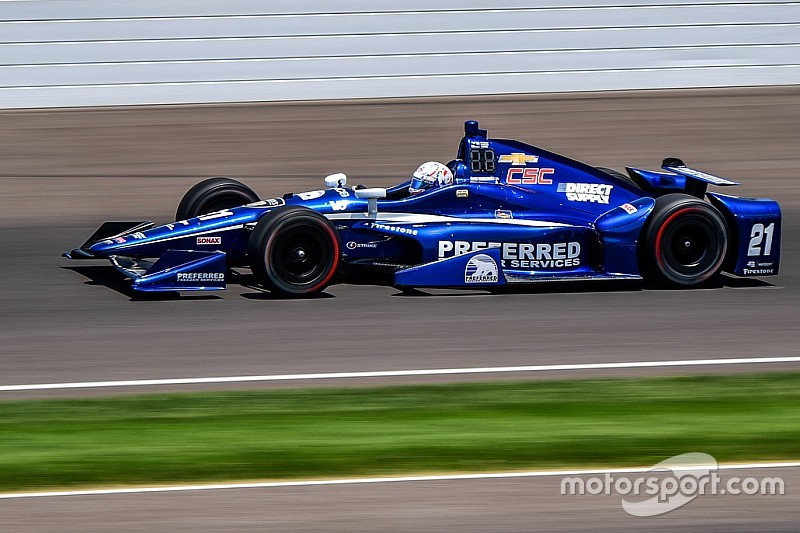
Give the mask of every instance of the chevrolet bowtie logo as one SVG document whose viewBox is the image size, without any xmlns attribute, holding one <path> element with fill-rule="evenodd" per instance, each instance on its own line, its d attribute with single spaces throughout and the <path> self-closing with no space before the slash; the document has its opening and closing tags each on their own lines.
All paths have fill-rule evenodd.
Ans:
<svg viewBox="0 0 800 533">
<path fill-rule="evenodd" d="M 510 154 L 501 155 L 498 160 L 499 163 L 510 163 L 515 166 L 525 165 L 528 163 L 534 163 L 538 162 L 538 156 L 530 155 L 522 153 L 512 153 Z"/>
</svg>

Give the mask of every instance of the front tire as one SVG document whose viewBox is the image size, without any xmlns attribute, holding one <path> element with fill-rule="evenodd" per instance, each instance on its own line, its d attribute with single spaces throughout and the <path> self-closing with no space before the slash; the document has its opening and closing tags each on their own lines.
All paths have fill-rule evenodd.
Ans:
<svg viewBox="0 0 800 533">
<path fill-rule="evenodd" d="M 193 186 L 183 197 L 177 209 L 175 220 L 179 221 L 222 210 L 240 206 L 259 201 L 258 195 L 246 185 L 234 179 L 225 177 L 213 177 L 200 182 Z"/>
<path fill-rule="evenodd" d="M 282 206 L 268 213 L 259 220 L 250 236 L 248 246 L 249 259 L 252 271 L 259 283 L 272 292 L 283 296 L 299 298 L 312 296 L 324 290 L 332 280 L 339 266 L 341 255 L 340 241 L 334 226 L 323 216 L 308 208 L 296 206 Z"/>
<path fill-rule="evenodd" d="M 641 265 L 645 278 L 674 288 L 686 288 L 698 286 L 711 280 L 719 274 L 727 253 L 729 232 L 723 215 L 709 204 L 689 195 L 681 194 L 668 194 L 657 199 L 654 209 L 643 232 L 640 247 L 640 255 Z"/>
</svg>

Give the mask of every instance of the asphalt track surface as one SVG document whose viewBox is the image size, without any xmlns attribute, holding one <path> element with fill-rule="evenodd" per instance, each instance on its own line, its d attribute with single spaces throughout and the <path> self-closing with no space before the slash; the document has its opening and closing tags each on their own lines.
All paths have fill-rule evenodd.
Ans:
<svg viewBox="0 0 800 533">
<path fill-rule="evenodd" d="M 800 88 L 771 88 L 380 101 L 0 112 L 0 302 L 0 385 L 85 381 L 278 374 L 800 355 L 800 154 Z M 407 296 L 390 287 L 357 284 L 333 285 L 323 297 L 308 301 L 277 300 L 244 281 L 219 294 L 150 300 L 135 298 L 107 264 L 68 262 L 59 253 L 80 244 L 104 219 L 170 221 L 181 195 L 196 181 L 215 174 L 241 178 L 263 196 L 320 188 L 324 174 L 344 170 L 354 183 L 383 186 L 404 180 L 423 160 L 451 160 L 467 118 L 479 119 L 492 136 L 521 139 L 602 167 L 657 167 L 664 156 L 680 156 L 692 166 L 744 183 L 734 193 L 776 198 L 784 212 L 781 275 L 761 281 L 726 279 L 717 287 L 688 291 L 659 290 L 638 284 L 540 287 L 526 293 L 495 295 L 474 291 L 429 291 L 428 295 Z M 675 522 L 650 519 L 645 524 L 622 513 L 618 502 L 564 501 L 551 481 L 510 480 L 282 490 L 65 498 L 0 505 L 3 529 L 30 530 L 252 529 L 265 524 L 276 530 L 310 526 L 315 529 L 444 529 L 523 530 L 598 526 L 614 529 L 705 527 L 718 530 L 795 528 L 798 476 L 786 471 L 791 480 L 784 498 L 712 500 L 674 513 Z M 722 372 L 732 367 L 630 370 L 615 375 Z M 547 377 L 583 377 L 598 372 L 547 373 Z M 499 376 L 456 376 L 437 380 L 494 379 Z M 745 370 L 799 369 L 796 363 Z M 79 391 L 56 391 L 34 395 L 65 396 Z M 396 382 L 432 381 L 428 378 L 402 378 Z M 2 398 L 24 398 L 27 394 L 11 393 Z M 293 382 L 291 386 L 324 384 Z"/>
<path fill-rule="evenodd" d="M 785 485 L 784 495 L 709 494 L 699 495 L 683 507 L 655 517 L 632 517 L 622 509 L 620 493 L 561 495 L 561 476 L 548 477 L 416 482 L 269 488 L 263 489 L 230 489 L 193 492 L 70 496 L 0 500 L 0 513 L 4 530 L 17 532 L 64 531 L 98 532 L 183 531 L 539 531 L 569 530 L 616 531 L 708 531 L 726 533 L 737 531 L 797 531 L 797 509 L 800 504 L 800 469 L 795 468 L 719 471 L 722 488 L 731 477 L 750 478 L 781 477 Z M 654 474 L 627 474 L 631 481 Z M 647 497 L 627 496 L 628 501 L 641 501 Z M 579 477 L 586 482 L 601 475 Z"/>
<path fill-rule="evenodd" d="M 93 110 L 16 111 L 0 113 L 4 127 L 0 137 L 0 213 L 2 324 L 0 328 L 0 385 L 62 382 L 612 362 L 798 355 L 800 227 L 799 144 L 800 88 L 701 91 L 656 91 L 602 95 L 501 97 L 296 104 L 124 108 Z M 386 186 L 406 178 L 422 160 L 452 158 L 466 118 L 478 118 L 494 137 L 517 137 L 597 165 L 620 168 L 627 164 L 657 167 L 664 155 L 679 155 L 692 165 L 745 183 L 737 193 L 769 196 L 780 201 L 784 213 L 781 275 L 761 281 L 725 279 L 720 287 L 688 291 L 657 290 L 637 283 L 540 286 L 528 293 L 493 295 L 479 291 L 428 291 L 428 295 L 408 296 L 391 287 L 357 284 L 334 285 L 322 297 L 308 301 L 278 300 L 252 286 L 247 276 L 224 292 L 154 300 L 137 299 L 106 262 L 71 262 L 58 255 L 81 242 L 106 219 L 170 221 L 180 197 L 191 184 L 208 175 L 225 174 L 242 178 L 264 196 L 318 188 L 327 172 L 346 171 L 355 182 Z M 623 375 L 661 372 L 653 369 Z"/>
</svg>

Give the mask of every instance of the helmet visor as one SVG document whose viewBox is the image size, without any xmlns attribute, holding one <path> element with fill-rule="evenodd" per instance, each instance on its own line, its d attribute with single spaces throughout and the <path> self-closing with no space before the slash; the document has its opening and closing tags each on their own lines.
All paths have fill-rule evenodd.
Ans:
<svg viewBox="0 0 800 533">
<path fill-rule="evenodd" d="M 409 187 L 409 191 L 413 193 L 420 192 L 429 188 L 432 186 L 432 183 L 422 178 L 412 177 Z"/>
</svg>

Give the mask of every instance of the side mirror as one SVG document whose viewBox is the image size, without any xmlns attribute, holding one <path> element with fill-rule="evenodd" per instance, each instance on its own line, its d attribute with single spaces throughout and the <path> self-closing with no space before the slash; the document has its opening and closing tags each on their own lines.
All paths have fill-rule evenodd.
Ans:
<svg viewBox="0 0 800 533">
<path fill-rule="evenodd" d="M 387 194 L 387 190 L 384 188 L 365 188 L 361 189 L 355 189 L 354 192 L 357 198 L 375 199 L 380 198 L 385 198 Z"/>
<path fill-rule="evenodd" d="M 325 177 L 324 180 L 326 187 L 331 188 L 343 187 L 347 182 L 347 178 L 346 174 L 342 173 L 335 173 Z"/>
<path fill-rule="evenodd" d="M 355 196 L 358 198 L 366 198 L 368 201 L 368 214 L 371 215 L 377 214 L 377 198 L 385 198 L 387 194 L 387 190 L 384 188 L 365 188 L 363 189 L 358 189 L 354 190 Z"/>
</svg>

